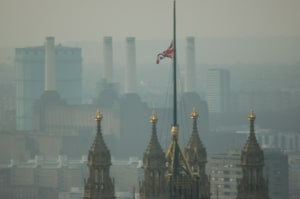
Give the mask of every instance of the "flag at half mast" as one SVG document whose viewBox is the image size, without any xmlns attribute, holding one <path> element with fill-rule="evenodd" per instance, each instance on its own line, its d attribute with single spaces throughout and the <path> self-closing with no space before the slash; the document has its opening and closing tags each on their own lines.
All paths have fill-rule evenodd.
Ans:
<svg viewBox="0 0 300 199">
<path fill-rule="evenodd" d="M 166 57 L 171 58 L 173 58 L 174 49 L 173 40 L 170 45 L 166 50 L 161 53 L 160 52 L 157 56 L 156 63 L 158 64 L 161 62 L 159 61 Z"/>
</svg>

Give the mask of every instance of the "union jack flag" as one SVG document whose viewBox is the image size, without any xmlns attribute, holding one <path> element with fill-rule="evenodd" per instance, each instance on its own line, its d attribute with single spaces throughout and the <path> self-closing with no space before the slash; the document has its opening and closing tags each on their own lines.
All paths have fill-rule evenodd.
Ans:
<svg viewBox="0 0 300 199">
<path fill-rule="evenodd" d="M 173 40 L 170 45 L 166 50 L 161 53 L 160 52 L 157 56 L 156 63 L 158 64 L 161 62 L 159 61 L 166 57 L 171 58 L 173 58 L 174 49 L 173 42 Z"/>
</svg>

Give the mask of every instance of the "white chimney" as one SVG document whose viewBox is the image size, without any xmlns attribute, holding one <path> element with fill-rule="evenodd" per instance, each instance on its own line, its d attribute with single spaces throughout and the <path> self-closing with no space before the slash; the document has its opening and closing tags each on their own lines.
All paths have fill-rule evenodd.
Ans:
<svg viewBox="0 0 300 199">
<path fill-rule="evenodd" d="M 186 40 L 187 44 L 186 53 L 186 62 L 185 81 L 185 92 L 195 92 L 196 90 L 196 75 L 195 56 L 195 41 L 194 37 L 187 37 Z"/>
<path fill-rule="evenodd" d="M 55 42 L 54 37 L 46 37 L 45 44 L 44 43 L 45 47 L 45 91 L 55 91 L 56 89 L 56 67 L 55 48 Z"/>
<path fill-rule="evenodd" d="M 136 59 L 135 42 L 135 38 L 133 37 L 127 37 L 126 40 L 126 54 L 127 52 L 126 58 L 125 77 L 125 93 L 136 93 Z"/>
<path fill-rule="evenodd" d="M 113 78 L 113 52 L 112 41 L 112 37 L 108 36 L 107 36 L 103 38 L 104 49 L 103 50 L 104 64 L 104 68 L 103 79 L 106 79 L 107 83 L 113 83 L 114 79 Z"/>
</svg>

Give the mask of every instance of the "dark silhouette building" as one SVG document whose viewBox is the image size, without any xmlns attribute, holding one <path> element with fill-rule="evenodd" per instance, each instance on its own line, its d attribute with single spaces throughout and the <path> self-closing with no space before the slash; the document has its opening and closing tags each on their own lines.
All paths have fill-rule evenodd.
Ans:
<svg viewBox="0 0 300 199">
<path fill-rule="evenodd" d="M 264 179 L 263 172 L 264 160 L 264 156 L 263 152 L 258 143 L 255 136 L 254 123 L 256 117 L 255 112 L 251 111 L 248 115 L 248 119 L 250 122 L 250 131 L 248 139 L 241 153 L 241 157 L 242 177 L 238 183 L 238 188 L 237 199 L 269 199 L 268 188 L 268 182 Z"/>
<path fill-rule="evenodd" d="M 192 113 L 191 114 L 191 118 L 193 121 L 192 133 L 189 141 L 185 149 L 185 156 L 187 161 L 191 168 L 192 172 L 197 174 L 199 178 L 199 192 L 200 198 L 206 198 L 204 199 L 210 198 L 210 183 L 207 176 L 205 171 L 207 160 L 207 156 L 206 149 L 202 143 L 202 142 L 199 136 L 197 124 L 197 120 L 199 115 L 194 109 Z"/>
<path fill-rule="evenodd" d="M 101 126 L 101 121 L 103 117 L 98 110 L 95 119 L 97 122 L 97 133 L 94 142 L 91 147 L 88 154 L 88 160 L 87 165 L 89 168 L 89 175 L 88 179 L 84 182 L 84 199 L 111 199 L 115 198 L 115 194 L 114 185 L 113 179 L 110 178 L 110 174 L 111 158 L 110 152 L 105 143 L 102 135 Z"/>
<path fill-rule="evenodd" d="M 152 133 L 149 145 L 147 147 L 144 153 L 143 162 L 144 176 L 144 180 L 140 187 L 140 199 L 162 199 L 167 198 L 168 194 L 167 193 L 168 189 L 167 188 L 165 176 L 166 170 L 165 160 L 165 156 L 162 148 L 159 142 L 157 137 L 156 124 L 158 119 L 154 112 L 150 117 L 150 121 L 152 124 Z"/>
<path fill-rule="evenodd" d="M 190 116 L 193 120 L 193 128 L 190 140 L 185 150 L 182 149 L 178 141 L 178 135 L 179 131 L 177 126 L 173 126 L 171 130 L 171 141 L 166 152 L 164 153 L 158 141 L 156 131 L 157 116 L 154 114 L 149 118 L 152 123 L 152 134 L 150 142 L 144 154 L 143 162 L 144 174 L 144 180 L 141 184 L 140 191 L 140 199 L 152 199 L 157 198 L 161 199 L 172 198 L 172 199 L 181 198 L 206 199 L 210 199 L 210 187 L 207 175 L 205 174 L 206 156 L 206 150 L 202 144 L 198 134 L 197 124 L 198 114 L 194 109 Z"/>
</svg>

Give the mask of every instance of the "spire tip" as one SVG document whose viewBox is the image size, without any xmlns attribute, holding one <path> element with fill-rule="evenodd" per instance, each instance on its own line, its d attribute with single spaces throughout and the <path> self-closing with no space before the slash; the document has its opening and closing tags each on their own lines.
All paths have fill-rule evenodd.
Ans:
<svg viewBox="0 0 300 199">
<path fill-rule="evenodd" d="M 95 120 L 100 121 L 101 121 L 103 117 L 99 110 L 100 109 L 97 109 L 96 116 L 95 115 Z"/>
<path fill-rule="evenodd" d="M 248 115 L 248 120 L 250 121 L 254 121 L 256 118 L 256 116 L 253 109 L 251 107 L 251 109 Z"/>
</svg>

